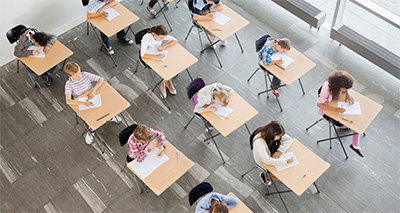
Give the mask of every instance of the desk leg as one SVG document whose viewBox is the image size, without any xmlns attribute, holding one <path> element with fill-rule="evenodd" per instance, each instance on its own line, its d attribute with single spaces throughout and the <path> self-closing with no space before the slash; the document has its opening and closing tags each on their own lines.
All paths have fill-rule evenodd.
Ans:
<svg viewBox="0 0 400 213">
<path fill-rule="evenodd" d="M 160 213 L 160 212 L 157 205 L 156 204 L 150 196 L 149 196 L 147 191 L 146 188 L 145 184 L 143 182 L 142 186 L 144 190 L 146 195 L 151 201 L 156 210 L 156 211 Z M 136 176 L 135 174 L 135 178 L 138 178 Z M 143 193 L 141 191 L 140 189 L 140 193 Z"/>
<path fill-rule="evenodd" d="M 111 58 L 116 67 L 117 67 L 117 64 L 115 60 L 111 54 L 109 54 L 109 52 L 105 44 L 104 43 L 103 39 L 102 41 L 101 39 L 97 33 L 96 32 L 95 28 L 91 23 L 90 25 L 92 28 L 94 32 L 94 33 L 101 44 L 100 52 L 103 47 L 104 47 L 108 54 Z"/>
<path fill-rule="evenodd" d="M 247 123 L 245 123 L 245 126 L 249 134 L 250 136 L 251 134 L 247 125 Z"/>
<path fill-rule="evenodd" d="M 210 44 L 210 46 L 209 46 L 199 52 L 202 53 L 206 50 L 206 49 L 211 48 L 213 51 L 217 59 L 221 69 L 222 67 L 222 65 L 218 56 L 214 48 L 213 47 L 214 45 L 220 41 L 221 40 L 215 41 L 217 42 L 212 43 L 209 36 L 208 31 L 204 29 L 204 31 L 208 40 Z M 200 37 L 200 34 L 199 35 Z"/>
<path fill-rule="evenodd" d="M 274 181 L 270 172 L 268 172 L 268 174 L 272 183 L 274 186 L 277 192 L 277 193 L 279 196 L 287 212 L 289 213 L 289 212 L 283 199 L 281 196 L 281 193 L 278 189 Z"/>
<path fill-rule="evenodd" d="M 155 17 L 161 12 L 165 19 L 170 29 L 171 32 L 172 30 L 172 29 L 168 20 L 163 10 L 164 10 L 165 7 L 168 7 L 166 6 L 170 3 L 168 3 L 163 6 L 162 7 L 159 1 L 157 1 L 157 2 L 161 9 L 155 14 L 153 18 L 157 18 Z"/>
<path fill-rule="evenodd" d="M 135 37 L 136 35 L 132 29 L 130 24 L 127 30 L 126 33 L 127 34 L 130 30 L 134 35 Z"/>
<path fill-rule="evenodd" d="M 302 90 L 303 94 L 304 96 L 305 94 L 305 92 L 302 85 L 300 78 L 298 80 Z"/>
<path fill-rule="evenodd" d="M 187 72 L 191 80 L 192 82 L 193 80 L 193 79 L 188 69 L 186 69 Z"/>
<path fill-rule="evenodd" d="M 191 183 L 187 177 L 185 173 L 184 176 L 188 182 L 191 188 L 193 188 L 192 184 Z"/>
<path fill-rule="evenodd" d="M 271 87 L 273 90 L 277 90 L 273 87 L 272 81 L 269 74 L 268 73 L 267 71 L 266 73 L 267 77 L 271 85 Z M 275 95 L 274 95 L 280 108 L 281 112 L 283 112 L 283 110 L 279 101 L 279 98 Z M 268 89 L 267 87 L 267 91 L 264 92 L 269 92 L 268 91 Z M 260 95 L 262 93 L 264 93 L 262 92 L 260 93 L 258 94 Z"/>
<path fill-rule="evenodd" d="M 240 48 L 242 52 L 243 54 L 244 52 L 244 51 L 241 44 L 237 35 L 237 33 L 235 33 L 235 36 L 239 44 Z"/>
<path fill-rule="evenodd" d="M 53 104 L 53 103 L 44 90 L 40 85 L 38 81 L 37 80 L 39 76 L 37 75 L 36 74 L 36 78 L 32 76 L 33 74 L 27 69 L 28 74 L 31 80 L 34 85 L 34 87 L 39 89 L 40 93 L 51 103 L 49 104 Z"/>
<path fill-rule="evenodd" d="M 315 182 L 313 183 L 317 190 L 317 191 L 319 195 L 320 191 L 318 188 L 316 183 Z"/>
<path fill-rule="evenodd" d="M 84 120 L 83 121 L 83 122 L 87 130 L 87 131 L 91 133 L 93 137 L 93 140 L 98 147 L 102 153 L 103 155 L 104 153 L 104 151 L 101 147 L 96 139 L 95 134 L 95 132 L 90 129 L 90 128 Z"/>
<path fill-rule="evenodd" d="M 20 62 L 18 58 L 17 60 L 17 73 L 19 73 L 19 62 Z"/>
<path fill-rule="evenodd" d="M 120 114 L 122 118 L 123 119 L 126 126 L 127 128 L 129 126 L 128 123 L 125 118 L 122 112 Z"/>
</svg>

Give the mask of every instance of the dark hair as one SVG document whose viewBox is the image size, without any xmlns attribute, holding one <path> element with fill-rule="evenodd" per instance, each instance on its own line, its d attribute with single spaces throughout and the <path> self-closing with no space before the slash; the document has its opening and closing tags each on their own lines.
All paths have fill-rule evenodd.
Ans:
<svg viewBox="0 0 400 213">
<path fill-rule="evenodd" d="M 272 121 L 272 122 L 263 127 L 258 128 L 255 132 L 254 135 L 261 133 L 261 136 L 265 141 L 268 147 L 268 148 L 271 152 L 271 155 L 272 153 L 275 148 L 273 147 L 274 145 L 275 137 L 278 135 L 285 135 L 285 131 L 283 127 L 279 121 Z M 253 145 L 254 139 L 253 142 L 251 144 L 251 149 L 253 149 Z"/>
<path fill-rule="evenodd" d="M 206 209 L 202 207 L 201 208 L 210 212 L 211 213 L 211 212 L 222 213 L 229 213 L 229 210 L 227 206 L 214 199 L 211 200 L 211 204 L 210 208 Z"/>
<path fill-rule="evenodd" d="M 46 46 L 50 38 L 50 37 L 45 34 L 46 33 L 40 32 L 36 32 L 38 33 L 33 34 L 33 36 L 32 36 L 35 41 L 41 46 Z"/>
<path fill-rule="evenodd" d="M 326 80 L 328 81 L 329 85 L 329 91 L 331 92 L 332 96 L 332 100 L 336 100 L 338 97 L 340 93 L 340 89 L 343 88 L 348 89 L 352 88 L 354 82 L 354 78 L 349 74 L 345 71 L 334 71 L 333 73 L 328 76 Z"/>
<path fill-rule="evenodd" d="M 153 33 L 157 35 L 168 35 L 168 32 L 165 26 L 163 25 L 159 25 L 157 26 L 151 27 L 147 33 Z"/>
</svg>

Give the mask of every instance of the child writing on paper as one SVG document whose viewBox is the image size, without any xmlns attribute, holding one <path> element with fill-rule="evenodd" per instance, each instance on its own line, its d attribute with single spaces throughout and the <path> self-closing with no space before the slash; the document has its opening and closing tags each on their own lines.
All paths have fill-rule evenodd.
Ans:
<svg viewBox="0 0 400 213">
<path fill-rule="evenodd" d="M 128 155 L 132 160 L 136 159 L 139 163 L 143 161 L 144 161 L 151 149 L 157 146 L 157 142 L 161 147 L 158 153 L 159 156 L 162 156 L 164 153 L 166 144 L 165 143 L 165 137 L 164 133 L 161 132 L 150 128 L 145 125 L 138 125 L 133 133 L 129 138 L 128 141 L 129 151 Z M 158 138 L 158 142 L 154 139 L 154 140 L 150 142 L 150 141 L 152 137 L 156 137 Z"/>
<path fill-rule="evenodd" d="M 65 65 L 64 69 L 67 74 L 69 78 L 66 83 L 65 87 L 65 91 L 66 103 L 71 106 L 74 105 L 79 105 L 81 104 L 87 106 L 91 106 L 93 102 L 89 101 L 95 96 L 96 92 L 101 85 L 104 81 L 104 79 L 97 75 L 91 73 L 85 72 L 80 72 L 80 67 L 77 63 L 73 62 L 69 62 Z M 94 133 L 89 130 L 85 136 L 85 142 L 90 145 L 93 141 Z M 88 91 L 91 91 L 87 95 L 88 98 L 87 101 L 79 101 L 77 98 Z M 119 116 L 115 116 L 110 120 L 119 124 L 123 120 Z M 93 81 L 97 81 L 96 85 L 93 88 L 91 82 L 95 82 Z"/>
<path fill-rule="evenodd" d="M 27 28 L 21 31 L 20 36 L 14 49 L 14 55 L 17 57 L 24 57 L 35 56 L 40 54 L 40 50 L 27 50 L 31 45 L 44 47 L 42 51 L 46 54 L 50 53 L 51 47 L 57 40 L 57 35 L 47 34 L 43 32 L 38 32 L 38 30 L 33 28 Z M 52 79 L 51 74 L 55 71 L 56 65 L 41 75 L 43 82 L 49 87 L 52 83 Z M 32 73 L 34 72 L 24 64 L 28 71 Z"/>
<path fill-rule="evenodd" d="M 339 122 L 335 120 L 324 114 L 323 110 L 328 110 L 335 111 L 341 113 L 346 109 L 333 106 L 329 106 L 329 103 L 334 100 L 338 100 L 340 96 L 344 96 L 346 102 L 353 105 L 354 101 L 353 99 L 348 93 L 348 89 L 352 88 L 354 82 L 354 78 L 350 74 L 345 71 L 335 71 L 329 75 L 322 87 L 317 101 L 317 105 L 320 109 L 319 114 L 329 121 L 333 121 L 335 125 L 345 129 L 347 127 L 343 125 Z M 359 157 L 363 158 L 364 157 L 360 150 L 359 145 L 359 135 L 354 132 L 352 144 L 350 146 L 351 150 L 356 153 Z"/>
<path fill-rule="evenodd" d="M 235 197 L 214 192 L 210 193 L 206 195 L 197 203 L 195 213 L 228 213 L 230 209 L 234 208 L 239 202 L 239 200 Z"/>
<path fill-rule="evenodd" d="M 288 159 L 278 159 L 290 147 L 293 142 L 293 140 L 290 136 L 286 134 L 283 127 L 279 121 L 273 121 L 266 126 L 258 128 L 251 136 L 250 139 L 250 146 L 253 151 L 253 155 L 254 159 L 258 166 L 264 169 L 264 164 L 271 165 L 285 165 L 293 162 L 294 158 Z M 261 172 L 260 176 L 264 184 L 271 184 L 267 181 L 265 173 Z M 274 181 L 281 182 L 278 178 L 274 178 Z"/>
<path fill-rule="evenodd" d="M 200 90 L 199 91 L 193 102 L 195 107 L 194 110 L 195 113 L 210 112 L 214 112 L 218 109 L 215 107 L 209 107 L 205 108 L 206 105 L 209 105 L 215 103 L 217 104 L 225 107 L 229 103 L 230 97 L 233 91 L 231 87 L 224 85 L 220 83 L 214 83 L 212 84 L 204 87 Z"/>
<path fill-rule="evenodd" d="M 291 49 L 291 43 L 289 39 L 285 38 L 278 39 L 270 36 L 267 39 L 267 40 L 262 48 L 258 53 L 259 59 L 263 61 L 262 62 L 263 64 L 268 66 L 275 65 L 283 64 L 283 63 L 282 59 L 278 60 L 273 60 L 272 61 L 271 56 L 276 53 L 284 54 L 285 53 Z M 273 88 L 272 93 L 278 97 L 280 96 L 278 89 L 280 86 L 281 81 L 276 77 L 274 76 L 272 80 L 272 84 L 271 87 Z"/>
<path fill-rule="evenodd" d="M 150 49 L 156 49 L 161 52 L 169 47 L 174 45 L 178 43 L 177 39 L 172 36 L 168 35 L 167 29 L 162 25 L 151 27 L 149 31 L 143 36 L 141 43 L 141 58 L 150 59 L 164 58 L 164 53 L 157 54 L 153 54 L 149 53 Z M 172 95 L 176 95 L 176 91 L 173 85 L 171 80 L 167 80 L 168 85 L 167 85 L 169 90 Z M 166 91 L 165 80 L 163 80 L 160 87 L 161 92 L 163 97 L 166 98 L 167 94 Z M 163 41 L 168 41 L 164 44 L 162 44 Z"/>
<path fill-rule="evenodd" d="M 212 21 L 215 17 L 214 13 L 223 9 L 222 1 L 218 0 L 193 0 L 193 4 L 191 8 L 191 12 L 193 20 L 196 21 Z M 215 41 L 216 37 L 212 34 L 208 32 L 212 44 Z M 221 40 L 221 45 L 226 46 L 226 40 Z"/>
</svg>

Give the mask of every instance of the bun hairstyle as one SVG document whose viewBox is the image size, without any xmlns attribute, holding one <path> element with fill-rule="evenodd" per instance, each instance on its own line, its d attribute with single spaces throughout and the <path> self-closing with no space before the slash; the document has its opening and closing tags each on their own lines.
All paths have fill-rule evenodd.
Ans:
<svg viewBox="0 0 400 213">
<path fill-rule="evenodd" d="M 326 80 L 328 81 L 329 85 L 329 91 L 331 92 L 332 96 L 332 100 L 336 100 L 338 97 L 340 93 L 341 88 L 349 89 L 353 87 L 354 79 L 350 74 L 345 71 L 335 71 L 329 75 Z"/>
<path fill-rule="evenodd" d="M 159 26 L 155 26 L 151 27 L 147 33 L 153 33 L 157 35 L 168 35 L 168 32 L 165 26 L 163 25 L 157 25 Z"/>
</svg>

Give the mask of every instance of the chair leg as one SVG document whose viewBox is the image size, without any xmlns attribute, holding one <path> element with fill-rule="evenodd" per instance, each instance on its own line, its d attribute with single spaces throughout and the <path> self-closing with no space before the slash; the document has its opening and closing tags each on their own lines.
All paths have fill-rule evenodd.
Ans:
<svg viewBox="0 0 400 213">
<path fill-rule="evenodd" d="M 251 171 L 257 167 L 255 166 L 253 167 L 249 170 L 243 174 L 241 175 L 241 179 L 242 178 Z"/>
<path fill-rule="evenodd" d="M 193 116 L 192 117 L 189 121 L 185 126 L 184 129 L 188 128 L 187 127 L 190 123 L 195 117 L 195 115 Z"/>
<path fill-rule="evenodd" d="M 248 79 L 247 81 L 250 81 L 251 79 L 260 68 L 257 68 L 253 73 Z"/>
<path fill-rule="evenodd" d="M 307 131 L 312 127 L 318 123 L 325 118 L 320 118 L 320 119 L 308 127 L 306 128 L 306 132 Z"/>
<path fill-rule="evenodd" d="M 87 35 L 89 35 L 89 22 L 87 20 Z"/>
<path fill-rule="evenodd" d="M 188 40 L 187 39 L 192 30 L 194 26 L 195 25 L 192 25 L 189 31 L 184 40 Z"/>
</svg>

